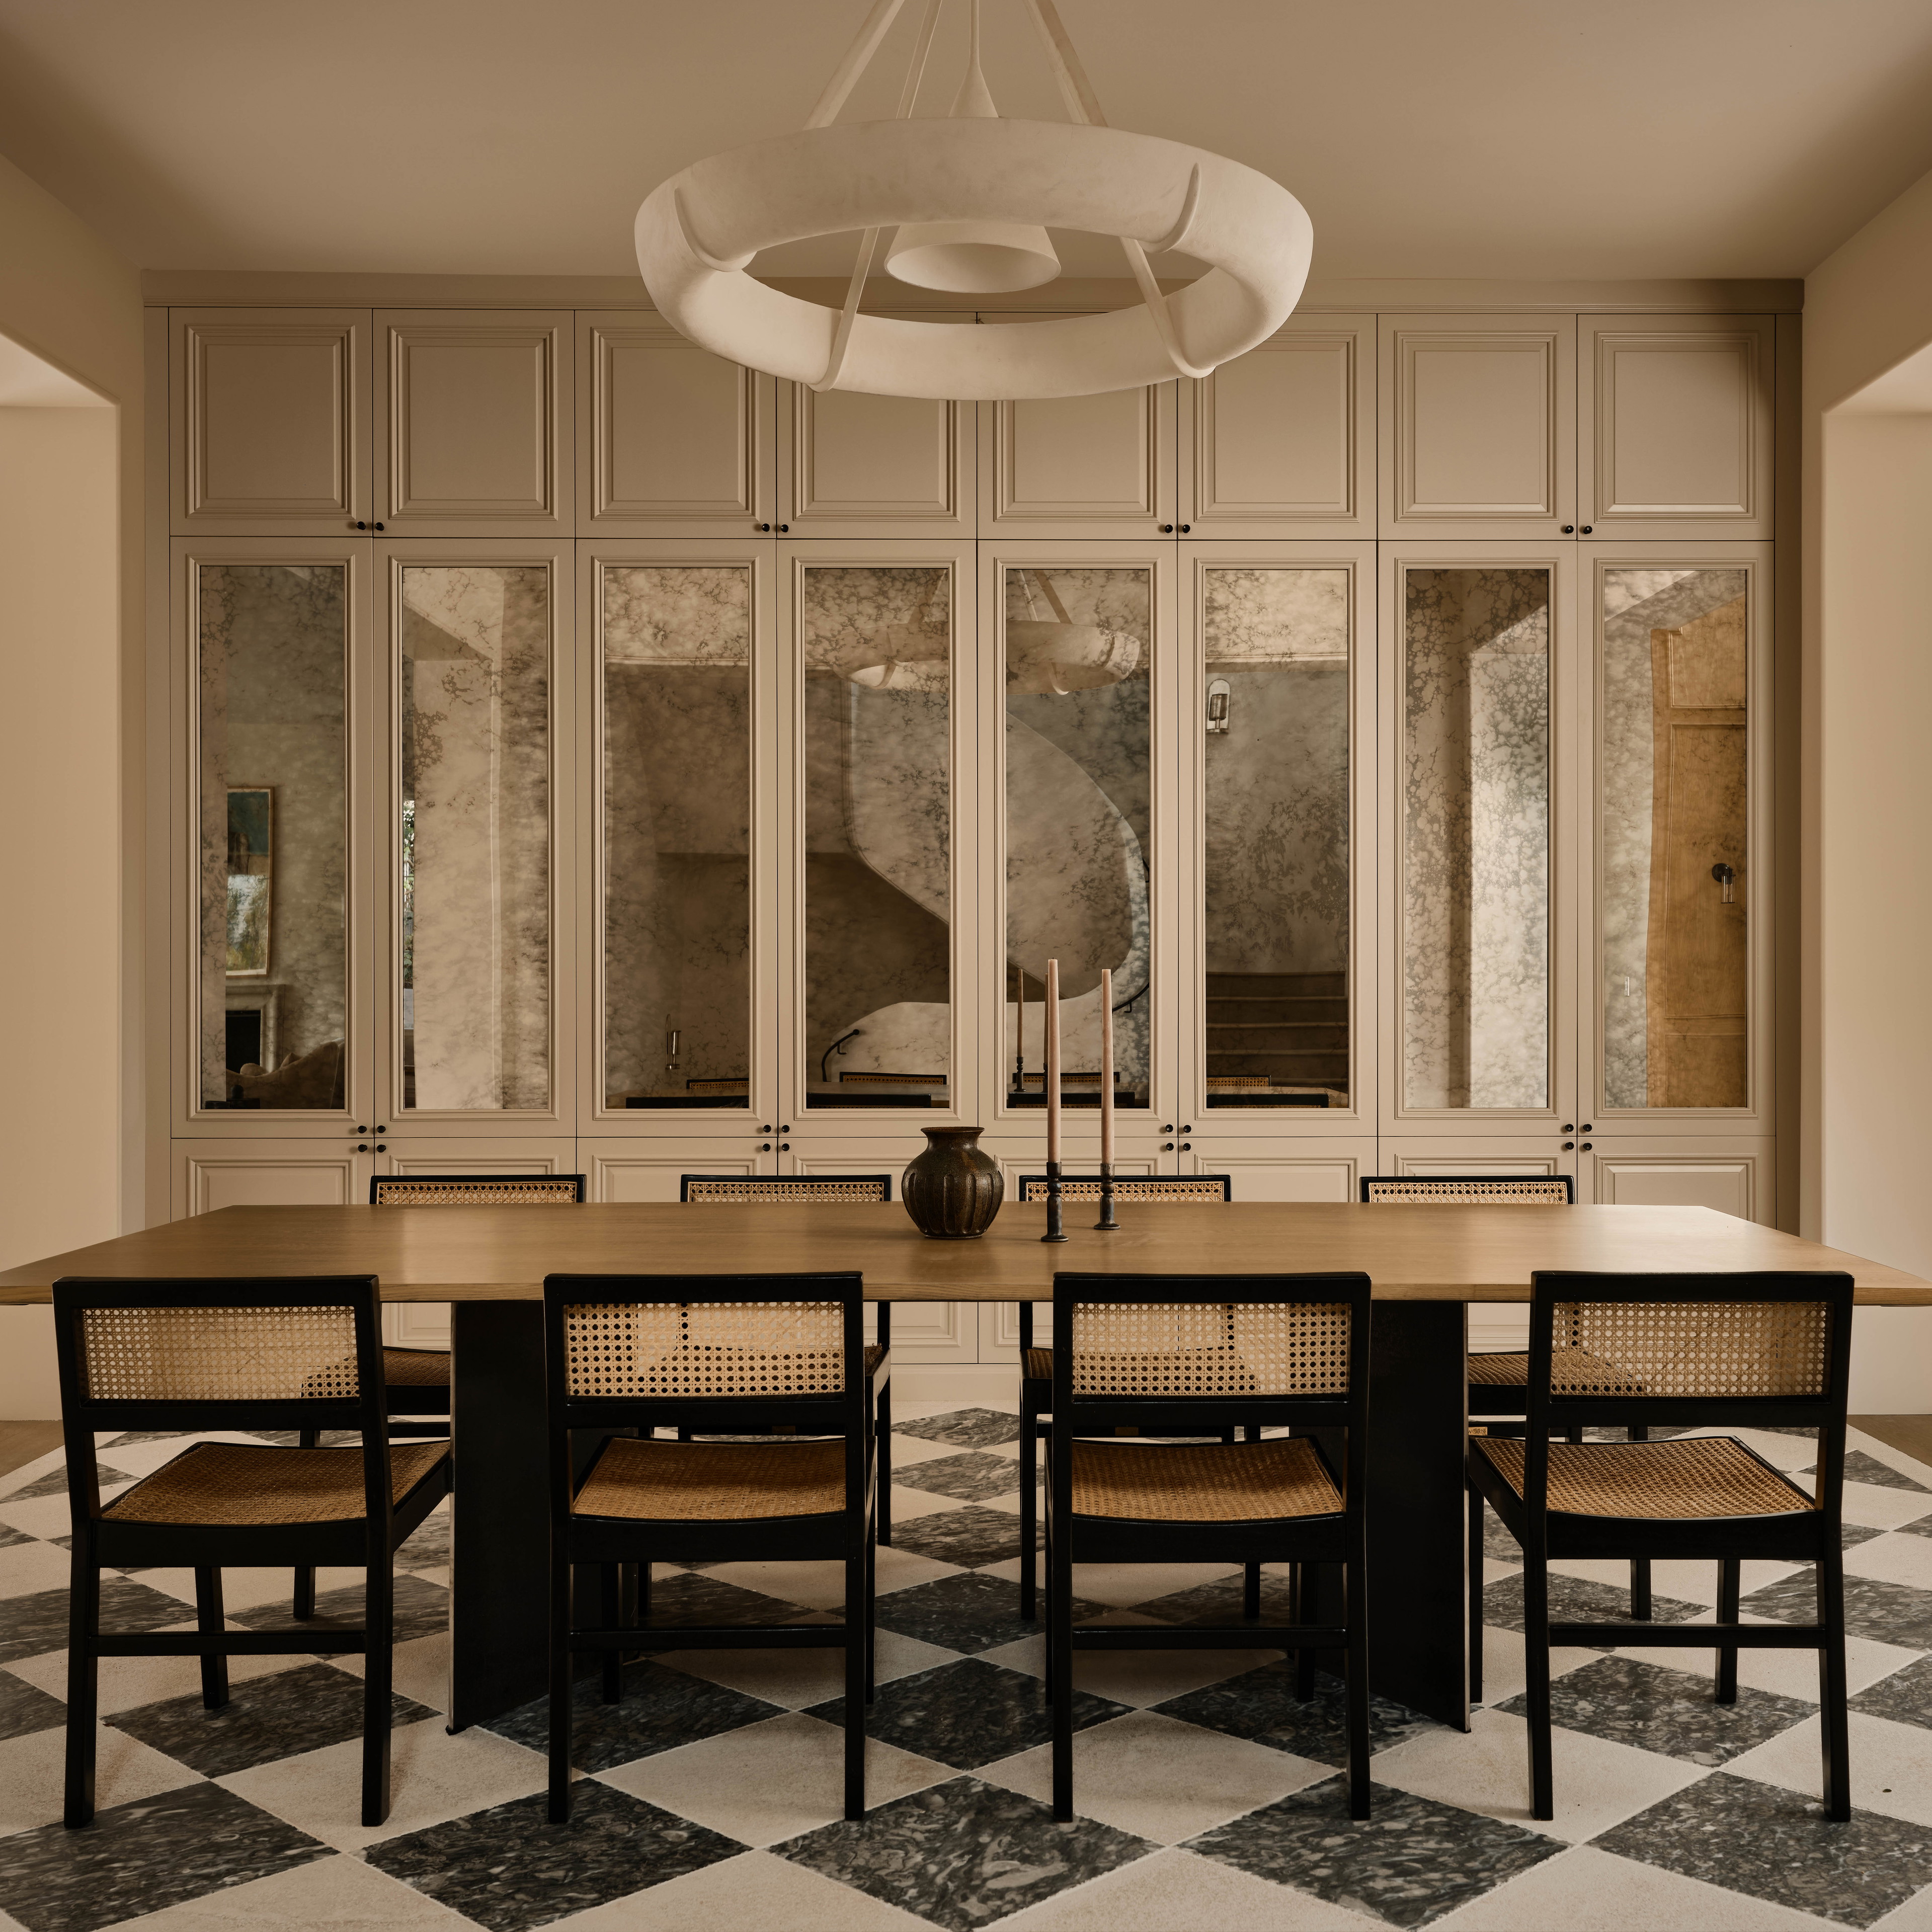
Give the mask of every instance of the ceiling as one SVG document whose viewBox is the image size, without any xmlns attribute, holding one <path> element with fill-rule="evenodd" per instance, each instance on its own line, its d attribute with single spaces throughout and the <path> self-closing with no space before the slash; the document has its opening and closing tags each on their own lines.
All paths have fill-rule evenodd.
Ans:
<svg viewBox="0 0 1932 1932">
<path fill-rule="evenodd" d="M 1303 200 L 1315 222 L 1316 277 L 1783 277 L 1802 274 L 1932 164 L 1932 8 L 1922 0 L 1061 0 L 1061 9 L 1113 124 L 1218 149 L 1274 176 Z M 866 9 L 859 0 L 0 0 L 0 148 L 142 268 L 616 275 L 634 272 L 629 232 L 635 206 L 659 179 L 704 154 L 796 128 Z M 1020 0 L 986 0 L 986 74 L 1003 112 L 1060 118 Z M 846 117 L 890 114 L 921 5 L 911 0 Z M 958 82 L 966 0 L 950 0 L 918 111 L 944 113 Z M 760 272 L 835 274 L 850 266 L 850 241 L 832 237 L 772 251 Z M 1072 272 L 1122 273 L 1112 244 L 1073 237 L 1064 255 Z"/>
</svg>

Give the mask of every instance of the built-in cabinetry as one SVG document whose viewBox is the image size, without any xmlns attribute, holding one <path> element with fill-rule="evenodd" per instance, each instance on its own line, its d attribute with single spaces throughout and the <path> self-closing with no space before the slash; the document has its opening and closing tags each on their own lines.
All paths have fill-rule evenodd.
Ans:
<svg viewBox="0 0 1932 1932">
<path fill-rule="evenodd" d="M 719 362 L 643 310 L 203 309 L 157 314 L 168 343 L 172 1213 L 254 1201 L 358 1201 L 375 1172 L 584 1172 L 593 1200 L 674 1200 L 684 1172 L 897 1172 L 930 1123 L 975 1122 L 1011 1175 L 1040 1165 L 1042 973 L 1062 962 L 1071 1160 L 1095 1157 L 1100 968 L 1113 972 L 1120 1157 L 1127 1172 L 1227 1173 L 1238 1199 L 1348 1201 L 1372 1172 L 1570 1174 L 1583 1201 L 1696 1202 L 1768 1221 L 1776 1199 L 1771 854 L 1774 317 L 1759 314 L 1309 313 L 1206 380 L 1085 398 L 980 405 L 818 393 Z M 907 1358 L 960 1366 L 1010 1354 L 1002 1318 L 963 1305 L 902 1315 Z"/>
</svg>

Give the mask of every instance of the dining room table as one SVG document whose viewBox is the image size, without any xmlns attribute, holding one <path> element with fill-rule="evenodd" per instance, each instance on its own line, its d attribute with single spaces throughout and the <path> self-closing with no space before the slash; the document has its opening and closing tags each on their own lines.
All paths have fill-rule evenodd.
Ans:
<svg viewBox="0 0 1932 1932">
<path fill-rule="evenodd" d="M 544 1694 L 548 1535 L 542 1299 L 547 1274 L 745 1275 L 859 1271 L 868 1301 L 1048 1301 L 1057 1271 L 1210 1276 L 1360 1270 L 1372 1284 L 1366 1594 L 1374 1691 L 1460 1730 L 1468 1726 L 1466 1569 L 1483 1552 L 1468 1548 L 1463 1474 L 1468 1437 L 1466 1354 L 1469 1304 L 1527 1303 L 1538 1270 L 1640 1273 L 1790 1270 L 1850 1272 L 1858 1306 L 1932 1306 L 1932 1285 L 1906 1272 L 1705 1208 L 1232 1202 L 1202 1213 L 1124 1208 L 1118 1230 L 1105 1233 L 1070 1215 L 1064 1242 L 1044 1242 L 1045 1206 L 1008 1203 L 981 1238 L 955 1240 L 922 1236 L 898 1205 L 597 1204 L 556 1209 L 241 1205 L 166 1223 L 0 1272 L 0 1304 L 45 1302 L 62 1277 L 178 1278 L 373 1275 L 383 1300 L 452 1304 L 451 1728 L 488 1720 Z"/>
</svg>

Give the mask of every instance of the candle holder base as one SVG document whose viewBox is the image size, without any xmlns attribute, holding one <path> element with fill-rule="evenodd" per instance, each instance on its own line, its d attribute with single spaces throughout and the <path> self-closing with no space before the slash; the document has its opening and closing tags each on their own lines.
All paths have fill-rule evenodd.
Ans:
<svg viewBox="0 0 1932 1932">
<path fill-rule="evenodd" d="M 1094 1225 L 1096 1232 L 1120 1232 L 1120 1227 L 1115 1216 L 1115 1188 L 1112 1162 L 1102 1162 L 1100 1169 L 1100 1217 Z"/>
<path fill-rule="evenodd" d="M 1063 1228 L 1064 1210 L 1061 1163 L 1050 1160 L 1047 1163 L 1047 1229 L 1041 1238 L 1042 1243 L 1065 1243 L 1069 1238 Z"/>
</svg>

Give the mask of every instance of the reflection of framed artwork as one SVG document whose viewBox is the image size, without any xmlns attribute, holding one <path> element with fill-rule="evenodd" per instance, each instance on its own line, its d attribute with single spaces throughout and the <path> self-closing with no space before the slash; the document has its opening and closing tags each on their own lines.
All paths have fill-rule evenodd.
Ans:
<svg viewBox="0 0 1932 1932">
<path fill-rule="evenodd" d="M 226 973 L 230 977 L 265 976 L 269 971 L 273 820 L 272 787 L 230 787 L 227 791 Z"/>
</svg>

